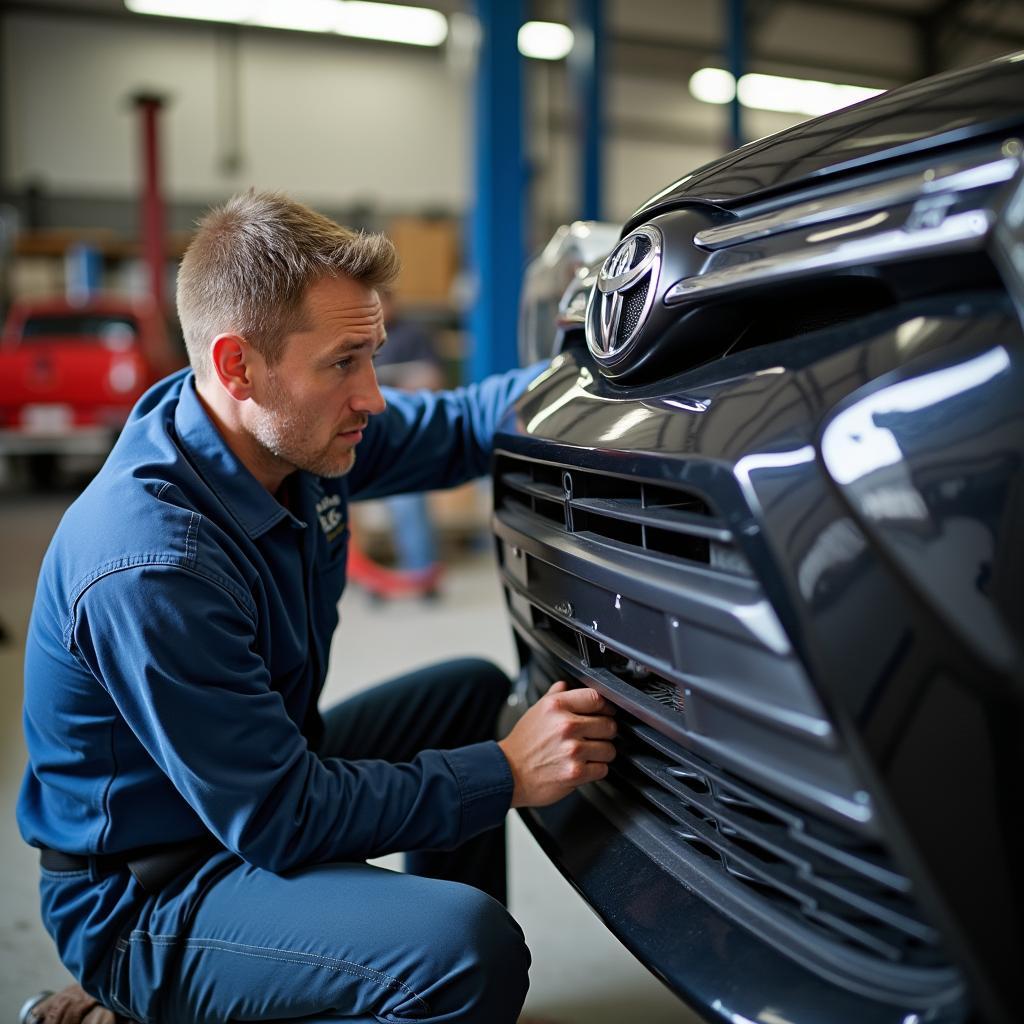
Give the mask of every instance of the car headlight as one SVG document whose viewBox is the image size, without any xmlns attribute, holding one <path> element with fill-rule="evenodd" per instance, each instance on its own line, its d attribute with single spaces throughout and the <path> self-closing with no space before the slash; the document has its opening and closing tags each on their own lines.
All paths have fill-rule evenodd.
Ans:
<svg viewBox="0 0 1024 1024">
<path fill-rule="evenodd" d="M 586 283 L 591 265 L 599 265 L 621 235 L 619 226 L 597 221 L 578 221 L 571 224 L 560 226 L 541 252 L 528 266 L 525 273 L 521 297 L 518 336 L 518 352 L 520 364 L 524 366 L 557 355 L 565 328 L 581 322 L 586 303 Z"/>
</svg>

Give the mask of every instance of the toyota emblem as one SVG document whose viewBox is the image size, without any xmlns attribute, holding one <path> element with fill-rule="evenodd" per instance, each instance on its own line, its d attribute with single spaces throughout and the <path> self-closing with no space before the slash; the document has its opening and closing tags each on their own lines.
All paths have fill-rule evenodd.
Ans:
<svg viewBox="0 0 1024 1024">
<path fill-rule="evenodd" d="M 588 343 L 595 357 L 603 361 L 616 360 L 637 335 L 649 314 L 657 288 L 662 257 L 662 235 L 656 227 L 648 225 L 637 229 L 621 240 L 602 265 L 591 298 L 591 310 L 587 320 Z M 632 308 L 623 332 L 623 313 L 627 300 Z"/>
</svg>

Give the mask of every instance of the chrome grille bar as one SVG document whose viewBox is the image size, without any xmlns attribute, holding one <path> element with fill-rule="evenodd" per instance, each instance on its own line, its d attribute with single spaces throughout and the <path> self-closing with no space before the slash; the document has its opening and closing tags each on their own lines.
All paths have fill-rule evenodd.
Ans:
<svg viewBox="0 0 1024 1024">
<path fill-rule="evenodd" d="M 502 482 L 511 489 L 528 496 L 545 500 L 561 502 L 564 498 L 564 493 L 561 488 L 551 484 L 535 481 L 525 473 L 503 473 L 501 477 Z"/>
<path fill-rule="evenodd" d="M 960 192 L 1000 184 L 1010 180 L 1020 167 L 1019 157 L 1001 156 L 979 164 L 974 161 L 953 162 L 872 185 L 847 190 L 819 199 L 788 206 L 779 211 L 702 230 L 694 236 L 695 243 L 705 249 L 717 250 L 758 240 L 784 232 L 831 222 L 855 215 L 874 212 L 944 192 Z"/>
<path fill-rule="evenodd" d="M 626 499 L 573 498 L 568 501 L 571 508 L 587 511 L 617 519 L 688 535 L 717 541 L 724 544 L 732 544 L 734 539 L 731 531 L 727 529 L 718 521 L 676 509 L 644 506 L 639 502 Z"/>
<path fill-rule="evenodd" d="M 979 248 L 987 237 L 994 223 L 994 215 L 990 210 L 978 209 L 950 215 L 937 225 L 910 229 L 906 227 L 815 245 L 809 245 L 685 278 L 667 289 L 664 300 L 666 305 L 673 306 L 750 287 L 777 284 L 812 275 L 822 271 L 843 269 L 872 264 L 890 263 L 935 252 L 968 251 Z"/>
</svg>

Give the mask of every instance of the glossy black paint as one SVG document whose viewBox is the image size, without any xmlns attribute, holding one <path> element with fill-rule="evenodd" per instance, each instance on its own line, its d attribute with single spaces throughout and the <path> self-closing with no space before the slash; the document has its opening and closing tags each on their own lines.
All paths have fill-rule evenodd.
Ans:
<svg viewBox="0 0 1024 1024">
<path fill-rule="evenodd" d="M 715 897 L 711 875 L 689 874 L 657 851 L 657 827 L 641 833 L 645 805 L 607 783 L 524 818 L 554 861 L 634 953 L 705 1017 L 735 1023 L 772 1015 L 785 1021 L 1016 1022 L 1024 1018 L 1017 976 L 1024 961 L 1024 893 L 1017 865 L 1024 863 L 1024 407 L 1024 186 L 1019 168 L 984 192 L 973 186 L 942 201 L 947 212 L 982 211 L 991 230 L 971 244 L 891 261 L 877 245 L 865 261 L 790 282 L 746 273 L 742 288 L 716 294 L 693 280 L 713 270 L 731 284 L 744 264 L 809 253 L 822 236 L 815 226 L 753 236 L 725 248 L 701 248 L 693 234 L 708 225 L 790 210 L 793 203 L 834 196 L 909 174 L 926 177 L 944 161 L 975 167 L 997 155 L 1019 161 L 1024 120 L 1024 59 L 1014 57 L 922 82 L 752 144 L 683 178 L 643 206 L 623 230 L 653 223 L 664 239 L 662 272 L 651 313 L 619 358 L 615 347 L 597 364 L 572 326 L 560 337 L 566 348 L 520 402 L 499 443 L 515 466 L 531 460 L 573 470 L 570 477 L 664 480 L 703 500 L 740 550 L 819 700 L 869 816 L 852 830 L 881 840 L 895 868 L 909 878 L 921 918 L 941 934 L 938 966 L 952 964 L 954 984 L 882 987 L 886 971 L 838 976 Z M 529 601 L 550 601 L 560 586 L 581 609 L 597 607 L 597 576 L 576 562 L 577 581 L 543 568 L 544 548 L 535 546 L 511 588 L 534 585 Z M 551 630 L 550 615 L 526 629 L 510 591 L 525 665 L 549 679 L 555 671 L 530 628 Z M 912 198 L 881 213 L 887 227 L 911 233 L 924 209 Z M 867 230 L 841 207 L 825 234 Z M 685 280 L 686 306 L 666 306 L 666 289 Z M 695 755 L 704 741 L 698 730 L 678 738 Z M 498 538 L 511 536 L 498 508 Z M 683 670 L 698 658 L 691 638 Z"/>
<path fill-rule="evenodd" d="M 580 348 L 565 352 L 519 404 L 502 444 L 516 451 L 616 473 L 640 459 L 646 475 L 699 483 L 713 506 L 736 534 L 872 796 L 882 832 L 896 861 L 912 878 L 919 901 L 942 932 L 951 958 L 965 972 L 979 1019 L 1009 1023 L 1020 1019 L 1017 975 L 1024 960 L 1021 811 L 1024 806 L 1024 679 L 1021 583 L 1024 430 L 1021 329 L 1015 311 L 999 292 L 926 299 L 841 327 L 736 354 L 659 383 L 626 389 L 604 379 Z M 772 952 L 686 892 L 670 895 L 662 881 L 634 865 L 663 905 L 679 909 L 645 928 L 646 889 L 618 876 L 625 852 L 586 861 L 603 826 L 581 814 L 565 820 L 555 811 L 528 815 L 531 827 L 619 936 L 691 1003 L 718 1020 L 754 1019 L 765 1006 L 791 1022 L 886 1020 L 879 1002 L 843 992 L 808 974 L 796 984 Z M 897 456 L 846 480 L 834 445 L 855 444 L 858 409 L 873 409 L 873 429 L 891 431 Z M 737 971 L 733 943 L 746 949 L 748 971 Z M 706 935 L 727 936 L 726 945 L 696 939 L 694 920 Z"/>
<path fill-rule="evenodd" d="M 796 184 L 822 184 L 849 171 L 977 139 L 1018 131 L 1024 119 L 1020 98 L 1024 93 L 1024 60 L 1015 55 L 991 64 L 945 74 L 900 88 L 832 114 L 810 120 L 784 132 L 750 144 L 687 175 L 643 205 L 628 221 L 625 230 L 664 210 L 690 202 L 719 205 L 728 208 L 740 201 L 747 203 L 765 199 Z"/>
</svg>

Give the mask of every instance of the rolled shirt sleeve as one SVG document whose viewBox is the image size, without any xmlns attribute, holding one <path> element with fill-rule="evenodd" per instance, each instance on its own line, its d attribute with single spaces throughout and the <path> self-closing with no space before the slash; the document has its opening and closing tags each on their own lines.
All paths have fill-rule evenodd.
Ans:
<svg viewBox="0 0 1024 1024">
<path fill-rule="evenodd" d="M 107 574 L 88 587 L 78 600 L 72 637 L 79 657 L 100 681 L 141 745 L 211 832 L 223 845 L 254 865 L 276 871 L 316 862 L 363 859 L 401 850 L 451 848 L 501 821 L 511 801 L 512 777 L 504 755 L 493 741 L 449 751 L 426 750 L 407 763 L 321 758 L 311 751 L 255 650 L 256 615 L 241 598 L 211 576 L 175 565 L 145 565 Z"/>
</svg>

